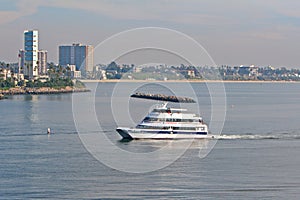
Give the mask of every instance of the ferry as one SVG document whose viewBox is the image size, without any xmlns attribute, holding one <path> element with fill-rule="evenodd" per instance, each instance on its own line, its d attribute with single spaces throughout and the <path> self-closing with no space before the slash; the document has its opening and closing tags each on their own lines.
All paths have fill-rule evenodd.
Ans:
<svg viewBox="0 0 300 200">
<path fill-rule="evenodd" d="M 187 109 L 175 108 L 168 107 L 168 102 L 157 106 L 134 128 L 119 127 L 115 130 L 121 135 L 123 139 L 180 139 L 197 139 L 214 138 L 208 134 L 208 126 L 204 123 L 202 118 L 198 114 L 188 113 Z"/>
</svg>

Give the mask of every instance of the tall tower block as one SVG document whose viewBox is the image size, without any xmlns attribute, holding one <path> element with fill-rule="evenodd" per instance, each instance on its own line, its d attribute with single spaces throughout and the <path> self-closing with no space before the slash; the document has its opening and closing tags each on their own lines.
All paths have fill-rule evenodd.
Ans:
<svg viewBox="0 0 300 200">
<path fill-rule="evenodd" d="M 24 42 L 25 58 L 24 75 L 30 79 L 31 79 L 39 75 L 38 72 L 38 31 L 36 30 L 25 30 L 24 33 Z"/>
</svg>

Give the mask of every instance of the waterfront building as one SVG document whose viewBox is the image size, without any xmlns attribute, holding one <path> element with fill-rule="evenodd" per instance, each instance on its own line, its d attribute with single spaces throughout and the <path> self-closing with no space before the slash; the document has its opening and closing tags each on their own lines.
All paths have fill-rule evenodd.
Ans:
<svg viewBox="0 0 300 200">
<path fill-rule="evenodd" d="M 75 65 L 76 67 L 76 71 L 81 71 L 84 75 L 88 72 L 92 72 L 93 70 L 93 46 L 89 45 L 84 45 L 79 43 L 75 43 L 71 45 L 67 45 L 59 46 L 59 65 L 65 66 L 70 65 Z"/>
<path fill-rule="evenodd" d="M 70 71 L 76 71 L 76 65 L 68 65 L 68 66 L 70 69 Z"/>
<path fill-rule="evenodd" d="M 12 74 L 10 69 L 1 69 L 0 74 L 1 74 L 0 78 L 1 76 L 1 79 L 6 80 L 7 80 L 7 79 L 12 77 Z"/>
<path fill-rule="evenodd" d="M 76 78 L 74 79 L 81 78 L 81 71 L 71 71 L 71 78 L 73 79 Z"/>
<path fill-rule="evenodd" d="M 31 79 L 37 76 L 38 76 L 38 31 L 36 30 L 25 30 L 24 33 L 24 41 L 25 59 L 24 74 L 26 78 Z"/>
<path fill-rule="evenodd" d="M 49 53 L 45 50 L 39 50 L 38 53 L 38 71 L 39 75 L 45 75 L 47 72 L 47 53 Z"/>
<path fill-rule="evenodd" d="M 76 65 L 67 65 L 67 66 L 69 69 L 69 71 L 67 75 L 68 76 L 73 79 L 74 78 L 81 78 L 81 71 L 77 70 L 76 69 Z"/>
</svg>

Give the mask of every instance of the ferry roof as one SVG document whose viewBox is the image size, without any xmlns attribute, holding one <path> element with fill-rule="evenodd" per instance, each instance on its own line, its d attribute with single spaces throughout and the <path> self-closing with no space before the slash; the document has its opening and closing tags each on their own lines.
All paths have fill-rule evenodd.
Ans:
<svg viewBox="0 0 300 200">
<path fill-rule="evenodd" d="M 161 108 L 156 108 L 153 110 L 159 110 L 166 111 L 170 110 L 171 112 L 174 111 L 187 111 L 187 109 L 175 108 L 163 107 Z"/>
</svg>

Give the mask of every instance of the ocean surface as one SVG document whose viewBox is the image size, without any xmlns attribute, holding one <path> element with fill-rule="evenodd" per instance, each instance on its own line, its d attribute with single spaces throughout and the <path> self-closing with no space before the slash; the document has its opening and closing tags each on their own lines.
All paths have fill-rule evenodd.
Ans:
<svg viewBox="0 0 300 200">
<path fill-rule="evenodd" d="M 75 125 L 73 111 L 78 107 L 85 108 L 84 104 L 74 104 L 74 96 L 70 94 L 48 95 L 27 95 L 13 96 L 0 101 L 0 199 L 256 199 L 299 199 L 300 195 L 300 83 L 224 83 L 226 98 L 226 115 L 221 135 L 215 132 L 216 138 L 212 141 L 196 141 L 177 159 L 169 165 L 159 169 L 143 173 L 134 173 L 121 170 L 123 154 L 112 151 L 107 157 L 120 158 L 120 169 L 112 168 L 95 158 L 81 141 L 79 132 Z M 106 135 L 113 145 L 127 152 L 137 153 L 146 153 L 156 151 L 170 144 L 169 148 L 180 149 L 181 142 L 175 141 L 145 141 L 141 140 L 128 142 L 120 141 L 120 137 L 115 130 L 118 125 L 131 126 L 140 121 L 146 115 L 156 102 L 148 100 L 132 99 L 128 100 L 127 93 L 133 92 L 129 88 L 135 88 L 135 91 L 163 92 L 173 94 L 168 88 L 174 87 L 180 90 L 184 83 L 169 83 L 163 86 L 153 83 L 142 86 L 124 82 L 120 90 L 115 89 L 117 83 L 98 83 L 92 100 L 95 104 L 95 112 L 102 130 L 92 130 L 81 134 L 101 133 Z M 203 119 L 210 125 L 213 105 L 210 93 L 205 83 L 191 83 Z M 207 156 L 199 157 L 200 146 L 208 142 L 217 142 Z M 122 118 L 122 108 L 113 108 L 124 104 L 128 105 L 130 120 Z M 166 156 L 162 152 L 157 161 L 164 160 Z M 47 135 L 47 127 L 51 127 L 52 135 Z M 83 97 L 89 93 L 76 94 Z M 106 148 L 100 145 L 96 148 Z M 143 167 L 137 162 L 137 166 Z"/>
</svg>

